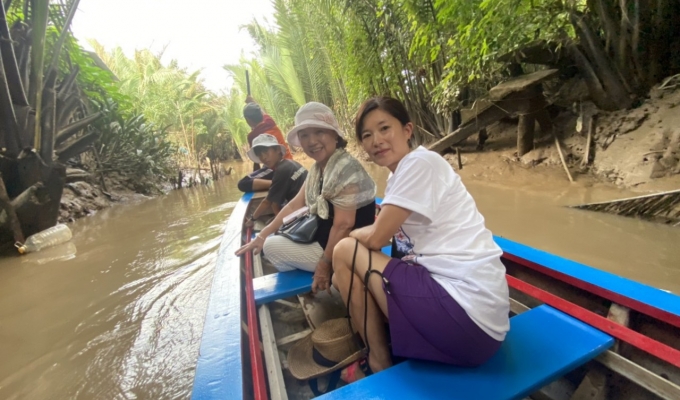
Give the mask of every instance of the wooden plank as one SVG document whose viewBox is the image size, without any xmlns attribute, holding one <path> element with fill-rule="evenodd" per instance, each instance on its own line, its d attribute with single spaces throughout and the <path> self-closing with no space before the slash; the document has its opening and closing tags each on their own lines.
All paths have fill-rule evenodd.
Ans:
<svg viewBox="0 0 680 400">
<path fill-rule="evenodd" d="M 276 303 L 292 308 L 300 309 L 301 307 L 301 305 L 297 303 L 291 302 L 283 299 L 279 299 L 274 301 Z"/>
<path fill-rule="evenodd" d="M 450 147 L 462 141 L 482 129 L 500 120 L 508 115 L 508 112 L 504 109 L 498 106 L 493 106 L 484 111 L 476 118 L 469 121 L 467 125 L 462 126 L 455 131 L 450 133 L 444 137 L 428 146 L 429 150 L 430 150 L 440 153 Z"/>
<path fill-rule="evenodd" d="M 428 146 L 428 149 L 440 153 L 452 146 L 464 140 L 468 137 L 482 129 L 483 129 L 507 116 L 515 113 L 524 108 L 529 101 L 524 93 L 513 93 L 503 100 L 494 102 L 492 107 L 484 108 L 478 115 L 474 116 L 467 122 L 454 131 Z"/>
<path fill-rule="evenodd" d="M 289 344 L 293 343 L 304 338 L 312 332 L 312 329 L 306 329 L 304 330 L 290 335 L 280 339 L 276 341 L 277 346 L 282 347 Z"/>
<path fill-rule="evenodd" d="M 510 311 L 517 315 L 530 310 L 530 308 L 514 299 L 510 298 Z"/>
<path fill-rule="evenodd" d="M 550 69 L 533 72 L 529 74 L 522 75 L 518 77 L 511 79 L 496 86 L 489 91 L 489 98 L 493 101 L 497 101 L 502 100 L 514 93 L 523 91 L 546 80 L 550 79 L 558 75 L 559 70 L 555 69 Z"/>
<path fill-rule="evenodd" d="M 287 400 L 288 398 L 285 386 L 278 349 L 270 313 L 266 304 L 259 307 L 258 311 L 261 328 L 261 332 L 266 371 L 268 378 L 270 395 L 272 400 Z M 261 257 L 259 253 L 253 257 L 254 276 L 257 278 L 263 275 L 263 270 Z"/>
<path fill-rule="evenodd" d="M 475 101 L 471 108 L 465 108 L 460 110 L 461 114 L 461 122 L 460 126 L 464 126 L 470 121 L 474 119 L 484 111 L 495 105 L 490 99 L 486 98 L 481 98 L 476 100 Z"/>
<path fill-rule="evenodd" d="M 680 399 L 680 386 L 652 372 L 612 351 L 606 351 L 594 359 L 610 369 L 664 399 Z"/>
</svg>

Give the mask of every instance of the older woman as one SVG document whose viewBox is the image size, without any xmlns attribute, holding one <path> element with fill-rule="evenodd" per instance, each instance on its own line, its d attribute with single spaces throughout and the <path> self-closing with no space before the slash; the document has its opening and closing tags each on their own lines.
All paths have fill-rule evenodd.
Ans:
<svg viewBox="0 0 680 400">
<path fill-rule="evenodd" d="M 368 365 L 374 373 L 386 368 L 392 364 L 384 321 L 389 320 L 392 354 L 403 357 L 424 359 L 462 366 L 476 366 L 486 361 L 498 350 L 509 328 L 509 298 L 504 266 L 500 260 L 501 253 L 476 206 L 460 178 L 440 155 L 421 147 L 412 150 L 410 144 L 414 127 L 401 101 L 389 98 L 373 98 L 363 104 L 356 117 L 356 137 L 372 160 L 390 171 L 381 212 L 374 224 L 354 231 L 336 246 L 333 257 L 333 283 L 343 296 L 346 303 L 350 301 L 351 320 L 369 348 Z M 390 258 L 378 251 L 393 236 L 399 253 L 399 258 Z M 346 374 L 352 380 L 351 365 Z M 369 287 L 365 302 L 364 285 Z M 351 300 L 347 297 L 353 281 Z"/>
<path fill-rule="evenodd" d="M 333 249 L 339 241 L 349 236 L 350 231 L 372 224 L 375 218 L 375 183 L 357 160 L 344 150 L 347 143 L 331 109 L 321 103 L 311 102 L 301 107 L 295 116 L 295 126 L 287 135 L 288 141 L 292 146 L 302 147 L 305 153 L 315 161 L 301 190 L 279 213 L 274 220 L 261 231 L 253 241 L 239 249 L 235 254 L 239 255 L 251 250 L 257 254 L 262 248 L 269 261 L 281 271 L 299 269 L 314 272 L 312 291 L 330 290 Z M 309 212 L 318 216 L 318 228 L 312 244 L 298 243 L 281 235 L 271 235 L 279 230 L 285 217 L 305 206 L 309 207 Z"/>
</svg>

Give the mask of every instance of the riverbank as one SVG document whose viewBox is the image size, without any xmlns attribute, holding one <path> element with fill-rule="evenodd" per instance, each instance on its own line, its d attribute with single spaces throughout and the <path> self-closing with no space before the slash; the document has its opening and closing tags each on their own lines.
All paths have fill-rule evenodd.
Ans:
<svg viewBox="0 0 680 400">
<path fill-rule="evenodd" d="M 72 222 L 80 218 L 93 215 L 99 211 L 117 204 L 128 204 L 142 201 L 165 195 L 175 188 L 170 182 L 142 180 L 141 181 L 132 177 L 127 177 L 115 172 L 110 173 L 104 176 L 104 184 L 107 190 L 103 189 L 100 178 L 81 170 L 69 169 L 66 176 L 74 176 L 78 179 L 65 185 L 61 201 L 59 219 L 60 223 Z M 202 181 L 199 185 L 190 174 L 184 173 L 183 188 L 211 184 L 212 178 L 204 180 L 208 175 L 202 174 Z M 220 177 L 228 176 L 231 171 L 223 168 L 220 172 Z"/>
<path fill-rule="evenodd" d="M 77 219 L 95 214 L 98 211 L 116 204 L 132 203 L 152 198 L 166 193 L 151 183 L 137 184 L 115 172 L 104 177 L 104 182 L 108 192 L 103 189 L 99 180 L 83 172 L 85 179 L 66 183 L 62 196 L 58 221 L 61 223 L 72 222 Z M 71 169 L 72 174 L 77 173 Z"/>
<path fill-rule="evenodd" d="M 595 184 L 612 184 L 626 192 L 638 194 L 671 190 L 680 188 L 680 110 L 680 89 L 666 90 L 656 87 L 636 109 L 614 112 L 605 112 L 596 109 L 591 102 L 584 102 L 573 109 L 560 112 L 553 121 L 564 160 L 575 183 L 588 186 Z M 538 181 L 550 185 L 570 183 L 551 132 L 542 132 L 536 127 L 535 149 L 520 158 L 516 154 L 517 122 L 510 120 L 494 124 L 487 130 L 488 136 L 482 151 L 478 151 L 476 135 L 460 144 L 462 166 L 461 175 L 481 180 L 507 184 L 513 186 L 528 181 Z M 585 161 L 589 140 L 588 133 L 591 120 L 594 120 L 594 129 L 591 134 L 588 162 Z M 450 154 L 445 156 L 454 168 L 458 169 L 457 158 Z"/>
<path fill-rule="evenodd" d="M 607 113 L 596 109 L 592 103 L 586 101 L 571 109 L 561 111 L 553 120 L 555 131 L 560 140 L 564 160 L 574 181 L 570 183 L 551 133 L 545 133 L 536 128 L 535 149 L 520 158 L 516 154 L 517 121 L 512 119 L 503 120 L 489 127 L 483 150 L 478 150 L 476 135 L 459 144 L 461 169 L 456 154 L 448 154 L 444 156 L 466 182 L 477 182 L 521 190 L 544 191 L 558 191 L 570 187 L 602 187 L 608 200 L 680 188 L 680 107 L 680 88 L 663 89 L 656 86 L 638 107 L 631 110 Z M 108 191 L 103 190 L 95 176 L 79 181 L 67 183 L 62 197 L 59 222 L 68 222 L 97 212 L 114 204 L 135 202 L 165 194 L 172 188 L 168 182 L 165 186 L 150 182 L 139 182 L 112 172 L 104 178 Z M 352 139 L 347 150 L 365 163 L 370 162 L 361 148 Z M 589 162 L 585 162 L 588 134 L 591 118 L 595 121 L 591 139 Z M 307 167 L 312 161 L 299 150 L 294 157 Z"/>
</svg>

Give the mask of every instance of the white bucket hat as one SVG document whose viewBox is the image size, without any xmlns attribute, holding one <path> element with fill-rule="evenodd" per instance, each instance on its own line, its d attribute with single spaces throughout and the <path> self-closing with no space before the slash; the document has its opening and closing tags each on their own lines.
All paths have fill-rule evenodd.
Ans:
<svg viewBox="0 0 680 400">
<path fill-rule="evenodd" d="M 344 135 L 341 131 L 332 110 L 324 104 L 316 102 L 309 102 L 301 107 L 297 112 L 295 118 L 295 126 L 287 133 L 287 141 L 291 146 L 301 147 L 298 136 L 298 132 L 303 129 L 314 127 L 332 130 L 336 132 L 340 137 L 344 138 Z"/>
<path fill-rule="evenodd" d="M 256 163 L 261 164 L 260 158 L 256 156 L 255 151 L 255 147 L 273 147 L 278 146 L 281 150 L 283 157 L 285 157 L 287 152 L 286 147 L 278 143 L 277 139 L 273 135 L 267 134 L 261 134 L 253 140 L 253 143 L 251 149 L 247 151 L 247 155 L 252 161 Z"/>
</svg>

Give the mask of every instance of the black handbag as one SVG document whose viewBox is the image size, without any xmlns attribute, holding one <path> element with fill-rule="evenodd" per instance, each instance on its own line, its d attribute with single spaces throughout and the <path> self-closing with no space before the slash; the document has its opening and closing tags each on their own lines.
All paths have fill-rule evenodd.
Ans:
<svg viewBox="0 0 680 400">
<path fill-rule="evenodd" d="M 307 212 L 284 225 L 276 233 L 298 243 L 308 244 L 315 241 L 316 235 L 318 228 L 318 216 Z"/>
<path fill-rule="evenodd" d="M 317 230 L 318 230 L 318 215 L 309 213 L 309 211 L 306 211 L 280 227 L 276 233 L 298 243 L 307 244 L 315 242 Z M 323 186 L 323 177 L 320 182 L 319 194 L 321 194 Z M 294 214 L 303 210 L 301 209 L 292 214 Z"/>
</svg>

